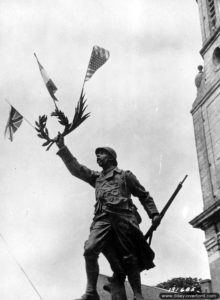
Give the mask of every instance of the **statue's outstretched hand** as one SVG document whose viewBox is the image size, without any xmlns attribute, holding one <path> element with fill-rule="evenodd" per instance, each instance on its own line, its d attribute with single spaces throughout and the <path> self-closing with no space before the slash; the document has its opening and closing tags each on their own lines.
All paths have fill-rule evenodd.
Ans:
<svg viewBox="0 0 220 300">
<path fill-rule="evenodd" d="M 56 143 L 59 149 L 65 146 L 64 142 L 64 138 L 61 134 L 60 132 L 59 132 L 56 138 Z"/>
</svg>

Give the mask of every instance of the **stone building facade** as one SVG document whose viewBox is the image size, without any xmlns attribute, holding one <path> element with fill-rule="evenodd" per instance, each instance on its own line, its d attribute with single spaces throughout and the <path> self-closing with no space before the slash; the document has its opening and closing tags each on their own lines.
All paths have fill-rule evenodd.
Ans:
<svg viewBox="0 0 220 300">
<path fill-rule="evenodd" d="M 202 39 L 202 48 L 200 53 L 204 61 L 204 66 L 198 66 L 199 71 L 195 79 L 195 83 L 197 88 L 197 96 L 193 104 L 192 111 L 196 145 L 204 207 L 203 212 L 193 219 L 190 223 L 194 228 L 199 228 L 203 230 L 205 234 L 205 246 L 208 254 L 211 278 L 211 291 L 220 293 L 220 0 L 197 0 L 199 11 Z"/>
</svg>

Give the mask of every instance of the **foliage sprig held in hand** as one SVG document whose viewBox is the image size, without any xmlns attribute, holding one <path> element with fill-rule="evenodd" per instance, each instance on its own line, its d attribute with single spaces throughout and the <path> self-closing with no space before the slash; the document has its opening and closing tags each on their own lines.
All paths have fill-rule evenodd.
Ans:
<svg viewBox="0 0 220 300">
<path fill-rule="evenodd" d="M 75 109 L 75 113 L 71 124 L 69 121 L 67 117 L 64 113 L 56 107 L 55 111 L 51 113 L 51 116 L 53 116 L 57 117 L 59 123 L 64 126 L 64 130 L 60 135 L 65 136 L 74 130 L 87 119 L 90 115 L 90 113 L 85 113 L 85 111 L 87 107 L 86 102 L 85 95 L 82 90 L 81 94 L 76 107 Z M 41 145 L 44 146 L 48 146 L 46 150 L 49 150 L 55 141 L 56 143 L 56 138 L 52 140 L 49 136 L 49 133 L 47 128 L 46 127 L 47 117 L 48 116 L 44 115 L 43 116 L 39 116 L 39 123 L 35 121 L 37 128 L 34 129 L 36 129 L 39 137 L 46 140 L 47 141 Z"/>
<path fill-rule="evenodd" d="M 42 146 L 48 146 L 46 150 L 48 151 L 55 141 L 55 140 L 50 138 L 49 136 L 49 132 L 46 126 L 47 120 L 47 116 L 45 115 L 41 116 L 39 116 L 39 122 L 36 121 L 35 123 L 37 127 L 35 127 L 35 128 L 38 133 L 37 135 L 41 138 L 46 140 L 47 141 L 43 143 Z"/>
</svg>

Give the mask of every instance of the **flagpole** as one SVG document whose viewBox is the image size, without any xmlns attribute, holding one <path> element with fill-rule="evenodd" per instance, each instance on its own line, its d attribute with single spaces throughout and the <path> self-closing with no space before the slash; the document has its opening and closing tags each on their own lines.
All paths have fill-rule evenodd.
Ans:
<svg viewBox="0 0 220 300">
<path fill-rule="evenodd" d="M 1 233 L 0 232 L 0 236 L 1 238 L 4 242 L 7 247 L 7 249 L 9 253 L 15 262 L 16 264 L 20 269 L 25 276 L 28 281 L 31 285 L 34 290 L 40 299 L 43 300 L 43 299 L 39 292 L 27 274 L 24 269 L 21 265 L 17 260 L 13 254 L 12 253 L 5 239 Z"/>
<path fill-rule="evenodd" d="M 86 81 L 86 77 L 89 65 L 89 63 L 86 70 L 86 72 L 83 83 L 82 90 L 83 91 Z M 89 61 L 90 63 L 90 60 Z M 81 93 L 82 93 L 82 92 L 81 91 Z"/>
<path fill-rule="evenodd" d="M 54 99 L 53 100 L 55 107 L 55 109 L 58 110 L 58 107 Z"/>
<path fill-rule="evenodd" d="M 85 82 L 86 82 L 84 78 L 84 80 L 83 84 L 80 95 L 80 98 L 84 90 Z M 86 73 L 87 75 L 87 70 Z M 86 79 L 86 74 L 85 77 Z M 88 68 L 87 69 L 88 71 Z"/>
<path fill-rule="evenodd" d="M 23 118 L 34 130 L 35 128 L 31 122 L 25 117 L 24 116 L 23 114 L 22 114 L 16 109 L 19 114 L 22 115 Z M 5 100 L 10 106 L 15 107 L 8 101 L 5 97 Z"/>
</svg>

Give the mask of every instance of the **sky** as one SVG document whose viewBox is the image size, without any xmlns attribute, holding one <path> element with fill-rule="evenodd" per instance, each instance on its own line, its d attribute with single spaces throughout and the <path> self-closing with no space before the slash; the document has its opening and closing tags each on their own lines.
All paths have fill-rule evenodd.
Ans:
<svg viewBox="0 0 220 300">
<path fill-rule="evenodd" d="M 34 51 L 58 88 L 56 95 L 59 100 L 58 105 L 71 121 L 81 90 L 93 45 L 97 45 L 110 51 L 110 58 L 93 76 L 86 84 L 85 89 L 90 116 L 78 129 L 67 136 L 64 142 L 80 162 L 94 170 L 99 170 L 95 157 L 95 148 L 101 146 L 109 146 L 115 149 L 118 156 L 119 168 L 132 171 L 153 197 L 157 206 L 161 210 L 183 177 L 188 174 L 187 180 L 154 235 L 152 245 L 155 252 L 155 268 L 142 273 L 142 284 L 154 285 L 175 277 L 187 277 L 210 278 L 207 253 L 203 244 L 205 237 L 201 230 L 193 228 L 188 222 L 203 211 L 203 206 L 195 144 L 192 118 L 190 111 L 196 96 L 194 81 L 198 65 L 203 63 L 199 51 L 202 46 L 197 2 L 192 0 L 110 0 L 52 0 L 0 0 L 0 108 L 1 112 L 0 125 L 1 130 L 0 165 L 1 186 L 0 195 L 0 298 L 6 300 L 34 300 L 39 298 L 17 264 L 23 268 L 45 300 L 73 299 L 82 295 L 85 289 L 86 277 L 84 268 L 83 245 L 88 236 L 95 203 L 95 196 L 93 188 L 72 176 L 56 153 L 58 148 L 54 145 L 48 152 L 42 146 L 42 141 L 28 122 L 24 121 L 16 133 L 13 142 L 3 138 L 10 108 L 5 98 L 33 125 L 40 115 L 46 114 L 48 118 L 47 126 L 51 137 L 55 137 L 62 128 L 54 117 L 50 117 L 54 104 L 44 85 L 34 55 Z M 138 200 L 133 198 L 142 218 L 141 229 L 145 234 L 151 222 Z M 101 274 L 112 275 L 109 265 L 101 254 L 99 261 Z"/>
</svg>

